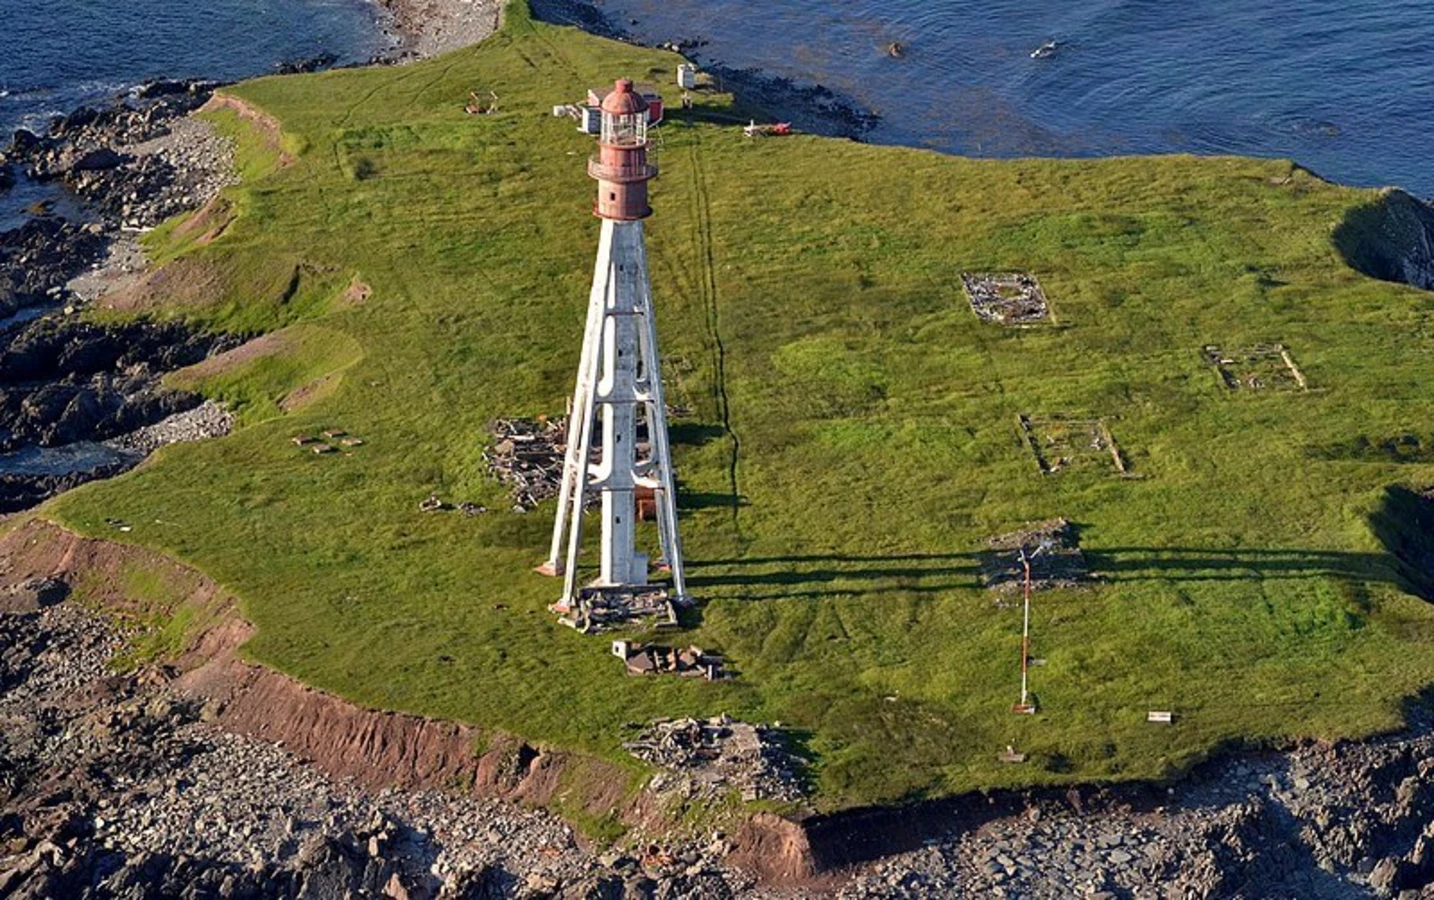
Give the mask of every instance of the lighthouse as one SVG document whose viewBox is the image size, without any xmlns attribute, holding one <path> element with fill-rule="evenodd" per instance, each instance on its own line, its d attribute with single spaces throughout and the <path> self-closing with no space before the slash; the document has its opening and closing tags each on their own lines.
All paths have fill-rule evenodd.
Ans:
<svg viewBox="0 0 1434 900">
<path fill-rule="evenodd" d="M 549 553 L 539 573 L 564 576 L 563 596 L 553 608 L 575 618 L 582 616 L 584 598 L 594 592 L 619 596 L 647 590 L 650 569 L 654 566 L 671 571 L 670 603 L 686 603 L 685 575 L 677 525 L 675 488 L 656 328 L 644 238 L 644 220 L 651 214 L 647 183 L 657 175 L 657 166 L 648 160 L 648 102 L 623 78 L 602 98 L 599 149 L 586 166 L 598 189 L 594 213 L 602 222 L 579 365 L 568 424 L 566 458 Z M 580 588 L 577 578 L 585 506 L 596 496 L 601 498 L 601 557 L 597 581 Z M 641 504 L 655 513 L 661 557 L 652 563 L 637 547 L 639 495 L 654 502 Z"/>
</svg>

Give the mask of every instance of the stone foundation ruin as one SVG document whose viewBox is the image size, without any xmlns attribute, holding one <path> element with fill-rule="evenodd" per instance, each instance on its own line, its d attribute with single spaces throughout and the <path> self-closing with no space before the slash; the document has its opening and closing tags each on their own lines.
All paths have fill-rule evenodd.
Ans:
<svg viewBox="0 0 1434 900">
<path fill-rule="evenodd" d="M 1051 475 L 1073 469 L 1102 468 L 1109 466 L 1120 476 L 1130 475 L 1128 467 L 1114 438 L 1104 420 L 1075 418 L 1062 415 L 1039 417 L 1022 414 L 1018 416 L 1017 427 L 1020 435 L 1032 452 L 1042 474 Z"/>
<path fill-rule="evenodd" d="M 1036 324 L 1048 320 L 1050 311 L 1044 291 L 1035 277 L 1024 273 L 963 273 L 962 280 L 971 308 L 981 320 L 1009 326 L 1020 326 Z"/>
<path fill-rule="evenodd" d="M 1284 344 L 1274 343 L 1227 350 L 1215 345 L 1207 345 L 1201 349 L 1203 356 L 1216 370 L 1226 387 L 1232 390 L 1267 391 L 1308 391 L 1307 381 Z"/>
</svg>

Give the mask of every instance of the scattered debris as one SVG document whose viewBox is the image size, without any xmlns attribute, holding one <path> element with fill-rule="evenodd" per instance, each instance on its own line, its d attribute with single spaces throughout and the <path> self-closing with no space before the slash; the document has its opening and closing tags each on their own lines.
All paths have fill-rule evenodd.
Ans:
<svg viewBox="0 0 1434 900">
<path fill-rule="evenodd" d="M 794 134 L 791 122 L 783 122 L 759 125 L 752 119 L 749 125 L 743 128 L 744 136 L 750 138 L 772 136 L 784 136 Z"/>
<path fill-rule="evenodd" d="M 982 555 L 980 580 L 984 587 L 1002 594 L 1015 593 L 1023 588 L 1025 574 L 1020 553 L 1025 549 L 1031 569 L 1031 587 L 1033 591 L 1076 587 L 1092 580 L 1086 560 L 1079 546 L 1077 529 L 1063 517 L 1029 525 L 1020 530 L 993 537 L 988 540 L 989 551 Z"/>
<path fill-rule="evenodd" d="M 1308 390 L 1307 381 L 1284 344 L 1259 344 L 1233 350 L 1225 350 L 1215 345 L 1207 345 L 1202 348 L 1203 355 L 1215 368 L 1225 385 L 1232 390 L 1260 390 L 1283 391 Z"/>
<path fill-rule="evenodd" d="M 291 442 L 295 445 L 302 448 L 309 448 L 314 454 L 321 455 L 331 454 L 339 451 L 340 446 L 348 448 L 360 446 L 366 443 L 361 439 L 350 435 L 345 429 L 331 428 L 321 431 L 322 437 L 317 437 L 310 434 L 302 434 L 291 437 Z"/>
<path fill-rule="evenodd" d="M 496 419 L 488 428 L 495 440 L 494 445 L 484 451 L 483 456 L 489 470 L 500 482 L 509 485 L 515 512 L 525 512 L 535 508 L 541 501 L 557 496 L 560 492 L 567 449 L 567 417 L 549 419 L 541 417 L 537 419 Z M 592 493 L 584 500 L 588 507 L 600 501 L 599 494 Z M 601 457 L 595 451 L 594 461 Z"/>
<path fill-rule="evenodd" d="M 421 501 L 418 506 L 419 510 L 423 512 L 431 512 L 441 510 L 445 508 L 445 504 L 440 500 L 436 494 L 430 494 L 427 498 Z"/>
<path fill-rule="evenodd" d="M 1108 458 L 1117 473 L 1125 477 L 1130 473 L 1112 434 L 1103 420 L 1068 418 L 1060 415 L 1041 418 L 1023 415 L 1018 415 L 1018 429 L 1032 451 L 1043 474 L 1051 475 L 1069 468 L 1101 462 Z"/>
<path fill-rule="evenodd" d="M 464 502 L 459 504 L 458 508 L 466 517 L 472 517 L 484 514 L 488 512 L 487 507 L 470 502 Z"/>
<path fill-rule="evenodd" d="M 499 110 L 499 99 L 497 94 L 492 91 L 486 92 L 486 96 L 482 96 L 478 90 L 469 93 L 469 101 L 463 110 L 469 115 L 485 115 L 495 113 Z"/>
<path fill-rule="evenodd" d="M 587 134 L 598 134 L 601 130 L 601 109 L 583 104 L 577 104 L 570 103 L 553 105 L 551 114 L 556 118 L 568 117 L 576 121 L 578 131 Z"/>
<path fill-rule="evenodd" d="M 1049 318 L 1049 306 L 1044 291 L 1034 276 L 1024 273 L 963 273 L 961 277 L 971 308 L 980 319 L 1008 326 L 1023 326 L 1040 322 Z"/>
<path fill-rule="evenodd" d="M 633 643 L 626 640 L 613 640 L 612 645 L 612 654 L 623 660 L 629 675 L 675 674 L 684 677 L 698 677 L 713 681 L 729 677 L 723 658 L 706 652 L 701 648 L 694 645 L 682 650 L 672 647 L 650 644 Z"/>
<path fill-rule="evenodd" d="M 611 587 L 591 586 L 580 589 L 574 605 L 556 604 L 550 608 L 558 614 L 562 623 L 585 633 L 601 632 L 634 623 L 641 623 L 658 628 L 678 626 L 676 609 L 665 588 L 658 586 L 625 586 Z"/>
<path fill-rule="evenodd" d="M 1173 711 L 1166 711 L 1152 710 L 1147 712 L 1147 722 L 1154 723 L 1169 724 L 1173 724 Z"/>
<path fill-rule="evenodd" d="M 697 368 L 689 357 L 678 355 L 663 356 L 662 363 L 663 376 L 667 403 L 666 408 L 669 420 L 692 417 L 694 409 L 690 381 Z"/>
<path fill-rule="evenodd" d="M 768 799 L 791 801 L 799 800 L 804 794 L 800 760 L 787 751 L 778 731 L 766 726 L 738 722 L 724 715 L 704 720 L 692 718 L 660 719 L 652 722 L 633 740 L 624 744 L 624 748 L 641 760 L 690 777 L 686 787 L 713 793 L 735 787 L 745 801 Z M 653 788 L 661 791 L 665 785 L 654 778 Z"/>
<path fill-rule="evenodd" d="M 128 532 L 132 531 L 132 526 L 123 520 L 110 517 L 103 519 L 106 524 L 122 532 Z"/>
<path fill-rule="evenodd" d="M 998 758 L 1000 762 L 1009 764 L 1024 763 L 1027 759 L 1027 755 L 1023 753 L 1016 751 L 1012 745 L 1007 745 L 1004 751 L 999 754 Z"/>
</svg>

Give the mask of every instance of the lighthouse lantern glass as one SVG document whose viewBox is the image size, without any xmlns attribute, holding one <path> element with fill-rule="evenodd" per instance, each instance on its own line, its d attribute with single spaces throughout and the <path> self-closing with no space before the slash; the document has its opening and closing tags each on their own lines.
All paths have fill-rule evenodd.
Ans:
<svg viewBox="0 0 1434 900">
<path fill-rule="evenodd" d="M 647 116 L 645 111 L 631 114 L 603 114 L 601 142 L 610 146 L 623 147 L 634 147 L 643 145 L 646 140 Z"/>
</svg>

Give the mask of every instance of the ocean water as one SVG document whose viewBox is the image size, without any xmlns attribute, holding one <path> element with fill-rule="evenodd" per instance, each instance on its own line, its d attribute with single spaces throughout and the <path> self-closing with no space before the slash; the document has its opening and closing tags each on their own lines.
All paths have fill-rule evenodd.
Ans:
<svg viewBox="0 0 1434 900">
<path fill-rule="evenodd" d="M 377 26 L 376 8 L 366 0 L 85 0 L 0 0 L 0 131 L 7 132 L 22 125 L 43 126 L 48 117 L 103 98 L 145 79 L 199 77 L 229 80 L 269 72 L 280 62 L 332 53 L 347 61 L 365 61 L 387 45 Z"/>
<path fill-rule="evenodd" d="M 1180 152 L 1288 157 L 1332 180 L 1360 186 L 1399 185 L 1424 198 L 1434 194 L 1434 0 L 958 0 L 601 0 L 596 8 L 618 29 L 648 43 L 695 38 L 707 42 L 689 53 L 700 63 L 754 69 L 843 93 L 882 118 L 866 139 L 982 156 L 1058 155 L 1071 156 Z M 1058 48 L 1047 58 L 1033 59 L 1030 52 L 1052 38 Z M 900 59 L 888 53 L 893 42 L 902 46 Z"/>
</svg>

